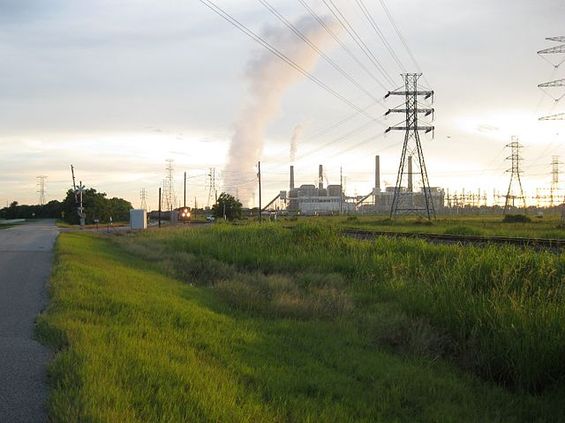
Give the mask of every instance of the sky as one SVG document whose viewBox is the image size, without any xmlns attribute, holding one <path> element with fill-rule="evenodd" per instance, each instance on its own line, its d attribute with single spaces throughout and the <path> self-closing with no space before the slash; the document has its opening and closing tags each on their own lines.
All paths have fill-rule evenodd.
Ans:
<svg viewBox="0 0 565 423">
<path fill-rule="evenodd" d="M 374 101 L 402 85 L 401 70 L 354 1 L 333 0 L 386 71 L 387 78 L 380 75 L 345 31 L 335 30 L 340 40 L 357 59 L 310 24 L 308 33 L 342 73 L 293 34 L 257 0 L 214 0 L 219 6 L 288 55 L 307 62 L 309 73 L 351 104 L 346 103 L 298 73 L 198 1 L 98 0 L 0 0 L 0 53 L 4 60 L 0 70 L 0 205 L 14 201 L 30 204 L 38 203 L 37 176 L 47 175 L 47 200 L 62 199 L 71 185 L 70 164 L 74 165 L 78 180 L 111 196 L 123 197 L 139 207 L 141 188 L 147 189 L 149 207 L 156 208 L 158 189 L 166 175 L 166 159 L 174 159 L 176 197 L 182 198 L 182 174 L 187 171 L 189 204 L 209 204 L 208 169 L 216 168 L 218 191 L 246 192 L 252 205 L 257 203 L 254 159 L 262 160 L 263 198 L 270 198 L 288 187 L 291 139 L 300 126 L 294 161 L 297 184 L 316 183 L 318 164 L 324 165 L 328 183 L 338 184 L 341 167 L 348 195 L 366 194 L 372 191 L 374 155 L 381 155 L 382 186 L 394 184 L 404 134 L 383 132 L 386 127 L 398 124 L 398 117 L 382 118 L 386 108 L 398 107 L 398 99 L 387 100 L 382 106 Z M 528 193 L 550 188 L 552 155 L 561 155 L 565 162 L 565 121 L 537 121 L 540 116 L 565 111 L 564 101 L 557 103 L 537 88 L 538 83 L 565 77 L 565 64 L 556 69 L 535 52 L 558 44 L 544 39 L 565 34 L 565 1 L 552 0 L 473 0 L 395 0 L 386 3 L 418 66 L 413 62 L 378 1 L 365 1 L 373 19 L 406 70 L 424 72 L 423 84 L 434 90 L 435 136 L 421 135 L 431 185 L 457 191 L 505 191 L 509 180 L 506 144 L 517 135 L 523 147 L 523 184 Z M 279 87 L 270 112 L 253 133 L 259 138 L 242 171 L 235 175 L 229 156 L 246 148 L 246 140 L 234 134 L 251 119 L 246 111 L 270 93 L 271 83 L 263 84 L 258 95 L 256 66 L 266 61 L 274 70 L 275 79 L 288 81 Z M 308 13 L 298 0 L 268 0 L 291 23 L 303 22 Z M 322 0 L 306 1 L 330 25 L 336 25 Z M 374 121 L 355 111 L 350 104 L 365 109 Z"/>
</svg>

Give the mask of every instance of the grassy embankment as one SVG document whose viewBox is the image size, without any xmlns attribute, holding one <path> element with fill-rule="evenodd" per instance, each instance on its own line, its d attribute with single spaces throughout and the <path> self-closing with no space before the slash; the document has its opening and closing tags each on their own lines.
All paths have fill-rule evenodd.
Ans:
<svg viewBox="0 0 565 423">
<path fill-rule="evenodd" d="M 196 420 L 241 421 L 552 421 L 563 415 L 562 393 L 565 317 L 561 284 L 565 264 L 559 256 L 507 248 L 479 248 L 429 245 L 418 241 L 379 240 L 373 243 L 342 239 L 333 229 L 300 225 L 291 232 L 274 225 L 237 227 L 219 226 L 199 230 L 161 231 L 111 239 L 85 234 L 62 234 L 58 244 L 58 257 L 52 281 L 52 302 L 47 314 L 39 319 L 38 334 L 43 341 L 61 350 L 50 369 L 52 388 L 50 411 L 53 421 L 192 421 Z"/>
</svg>

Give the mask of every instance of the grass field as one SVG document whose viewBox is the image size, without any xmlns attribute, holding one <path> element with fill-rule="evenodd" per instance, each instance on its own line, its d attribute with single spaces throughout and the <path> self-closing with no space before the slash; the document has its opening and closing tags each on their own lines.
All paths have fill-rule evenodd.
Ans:
<svg viewBox="0 0 565 423">
<path fill-rule="evenodd" d="M 343 229 L 358 229 L 383 232 L 410 232 L 461 235 L 490 236 L 525 237 L 538 238 L 565 238 L 565 228 L 561 224 L 559 216 L 548 216 L 541 218 L 531 217 L 531 223 L 502 223 L 502 215 L 488 215 L 486 216 L 451 216 L 447 217 L 441 216 L 431 222 L 417 217 L 404 217 L 391 220 L 384 216 L 357 216 L 311 217 L 287 218 L 282 220 L 283 224 L 290 226 L 306 222 L 328 223 Z"/>
<path fill-rule="evenodd" d="M 563 381 L 563 260 L 557 256 L 510 249 L 433 246 L 415 240 L 363 242 L 338 238 L 335 229 L 313 225 L 298 225 L 292 232 L 275 225 L 237 227 L 218 225 L 212 228 L 152 231 L 140 235 L 103 238 L 90 234 L 62 234 L 57 244 L 57 261 L 51 282 L 52 302 L 38 322 L 38 338 L 59 351 L 49 370 L 51 386 L 50 415 L 53 421 L 467 421 L 556 421 L 565 413 Z"/>
</svg>

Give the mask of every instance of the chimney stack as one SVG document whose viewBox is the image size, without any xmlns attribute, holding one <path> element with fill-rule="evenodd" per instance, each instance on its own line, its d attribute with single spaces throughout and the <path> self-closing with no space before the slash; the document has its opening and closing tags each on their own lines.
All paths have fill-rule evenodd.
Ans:
<svg viewBox="0 0 565 423">
<path fill-rule="evenodd" d="M 412 156 L 409 156 L 408 159 L 408 192 L 413 192 L 413 171 L 412 160 Z"/>
<path fill-rule="evenodd" d="M 294 167 L 292 164 L 290 167 L 290 190 L 293 190 L 294 188 Z"/>
<path fill-rule="evenodd" d="M 320 164 L 319 167 L 319 184 L 318 188 L 321 190 L 323 189 L 323 165 Z"/>
<path fill-rule="evenodd" d="M 376 154 L 375 159 L 375 187 L 374 189 L 376 194 L 381 192 L 380 179 L 380 156 Z"/>
</svg>

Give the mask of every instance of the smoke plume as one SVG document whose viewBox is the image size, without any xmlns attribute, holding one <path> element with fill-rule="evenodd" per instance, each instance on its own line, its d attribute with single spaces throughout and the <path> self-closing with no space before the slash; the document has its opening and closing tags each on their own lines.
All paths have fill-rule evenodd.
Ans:
<svg viewBox="0 0 565 423">
<path fill-rule="evenodd" d="M 247 63 L 246 76 L 248 83 L 248 98 L 239 115 L 231 141 L 227 163 L 224 173 L 224 183 L 227 191 L 234 192 L 238 188 L 240 199 L 245 206 L 249 204 L 256 185 L 253 181 L 256 174 L 256 165 L 261 156 L 264 143 L 264 134 L 267 126 L 277 115 L 282 97 L 290 86 L 305 77 L 265 49 L 260 51 Z M 312 71 L 320 57 L 315 51 L 286 28 L 270 28 L 262 32 L 262 36 L 307 71 Z M 295 26 L 321 49 L 329 42 L 329 34 L 311 17 L 304 17 L 295 22 Z"/>
<path fill-rule="evenodd" d="M 299 124 L 294 127 L 293 133 L 291 138 L 290 147 L 290 163 L 294 163 L 296 159 L 297 148 L 298 140 L 299 140 L 301 136 L 303 131 L 303 127 L 302 124 Z"/>
</svg>

